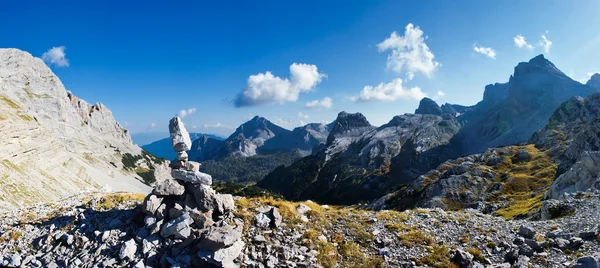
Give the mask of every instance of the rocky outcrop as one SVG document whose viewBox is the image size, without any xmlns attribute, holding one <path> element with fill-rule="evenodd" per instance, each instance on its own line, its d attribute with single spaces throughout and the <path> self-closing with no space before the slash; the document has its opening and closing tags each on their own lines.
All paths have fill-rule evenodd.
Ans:
<svg viewBox="0 0 600 268">
<path fill-rule="evenodd" d="M 585 98 L 574 97 L 562 104 L 554 113 L 544 128 L 538 131 L 531 137 L 530 142 L 548 153 L 559 165 L 559 175 L 554 182 L 548 196 L 559 199 L 564 193 L 600 189 L 599 181 L 600 169 L 596 168 L 600 165 L 600 121 L 600 93 L 595 93 Z"/>
<path fill-rule="evenodd" d="M 0 134 L 3 138 L 0 144 L 0 173 L 3 177 L 0 189 L 0 208 L 26 205 L 43 201 L 53 200 L 89 187 L 106 186 L 114 190 L 138 192 L 147 192 L 151 189 L 143 183 L 144 179 L 133 171 L 143 155 L 142 149 L 132 143 L 128 131 L 115 121 L 110 110 L 105 106 L 99 103 L 91 105 L 67 91 L 59 79 L 42 60 L 18 49 L 0 49 Z M 163 165 L 149 157 L 150 161 L 141 161 L 157 170 Z M 123 161 L 126 155 L 136 157 L 135 161 Z M 159 174 L 153 173 L 154 178 L 159 179 Z"/>
<path fill-rule="evenodd" d="M 420 102 L 418 107 L 415 111 L 415 114 L 427 114 L 438 115 L 442 115 L 442 110 L 438 104 L 433 100 L 429 98 L 423 98 Z"/>
</svg>

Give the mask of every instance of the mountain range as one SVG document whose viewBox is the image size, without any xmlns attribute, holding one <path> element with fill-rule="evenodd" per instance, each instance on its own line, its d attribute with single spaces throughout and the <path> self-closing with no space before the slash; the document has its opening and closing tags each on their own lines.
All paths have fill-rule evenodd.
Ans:
<svg viewBox="0 0 600 268">
<path fill-rule="evenodd" d="M 595 75 L 584 85 L 568 77 L 541 54 L 527 62 L 518 63 L 507 83 L 498 83 L 486 86 L 483 100 L 472 107 L 449 104 L 439 105 L 431 99 L 423 99 L 415 113 L 396 116 L 388 123 L 379 127 L 371 126 L 362 114 L 340 112 L 326 143 L 319 150 L 287 167 L 279 167 L 256 185 L 282 194 L 287 198 L 298 200 L 310 199 L 329 203 L 346 204 L 367 201 L 390 192 L 394 187 L 406 189 L 424 174 L 448 160 L 485 151 L 489 148 L 527 143 L 535 132 L 545 127 L 560 105 L 574 96 L 586 96 L 597 91 L 599 75 Z"/>
</svg>

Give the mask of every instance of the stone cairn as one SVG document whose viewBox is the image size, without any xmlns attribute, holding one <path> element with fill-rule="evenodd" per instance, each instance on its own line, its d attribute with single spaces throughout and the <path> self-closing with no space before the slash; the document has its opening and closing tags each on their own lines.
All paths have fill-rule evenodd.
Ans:
<svg viewBox="0 0 600 268">
<path fill-rule="evenodd" d="M 172 145 L 177 154 L 177 159 L 169 165 L 172 169 L 171 174 L 173 178 L 157 182 L 153 191 L 143 202 L 143 212 L 147 215 L 144 220 L 145 227 L 150 236 L 154 235 L 155 239 L 152 243 L 161 248 L 162 254 L 155 253 L 155 259 L 147 259 L 147 264 L 156 264 L 152 266 L 167 266 L 174 265 L 200 267 L 215 265 L 221 267 L 239 267 L 234 261 L 243 251 L 245 244 L 241 239 L 243 227 L 243 220 L 234 217 L 232 213 L 235 207 L 233 196 L 229 194 L 218 194 L 211 187 L 213 177 L 199 171 L 199 163 L 187 161 L 188 157 L 186 151 L 191 148 L 191 141 L 188 133 L 179 117 L 174 117 L 169 124 L 169 128 Z M 144 240 L 144 254 L 151 250 L 146 248 Z"/>
</svg>

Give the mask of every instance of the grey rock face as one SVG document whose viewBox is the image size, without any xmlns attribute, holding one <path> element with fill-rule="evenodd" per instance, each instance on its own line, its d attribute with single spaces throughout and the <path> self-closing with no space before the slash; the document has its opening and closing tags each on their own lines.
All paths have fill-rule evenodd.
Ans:
<svg viewBox="0 0 600 268">
<path fill-rule="evenodd" d="M 159 196 L 178 195 L 176 196 L 183 195 L 185 189 L 186 188 L 175 180 L 171 179 L 165 179 L 167 180 L 160 181 L 156 183 L 155 187 L 155 191 L 154 193 Z"/>
<path fill-rule="evenodd" d="M 142 209 L 146 214 L 153 215 L 157 210 L 160 206 L 162 201 L 162 198 L 152 194 L 146 197 L 142 206 Z"/>
<path fill-rule="evenodd" d="M 169 125 L 169 129 L 171 141 L 173 148 L 177 152 L 187 151 L 191 149 L 192 143 L 189 134 L 180 118 L 176 116 L 170 120 Z"/>
<path fill-rule="evenodd" d="M 197 171 L 195 172 L 190 170 L 180 169 L 172 169 L 171 174 L 173 178 L 179 180 L 193 183 L 198 184 L 207 185 L 211 185 L 212 183 L 212 177 L 208 174 Z"/>
<path fill-rule="evenodd" d="M 192 218 L 186 212 L 184 214 L 175 219 L 172 220 L 163 225 L 160 234 L 165 238 L 173 236 L 173 237 L 183 239 L 189 237 L 191 231 L 190 226 L 193 222 Z"/>
</svg>

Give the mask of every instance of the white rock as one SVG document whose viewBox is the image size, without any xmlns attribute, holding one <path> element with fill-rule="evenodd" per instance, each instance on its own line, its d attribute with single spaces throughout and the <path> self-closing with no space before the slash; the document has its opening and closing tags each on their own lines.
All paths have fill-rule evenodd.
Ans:
<svg viewBox="0 0 600 268">
<path fill-rule="evenodd" d="M 124 243 L 123 243 L 119 252 L 119 258 L 122 260 L 134 260 L 137 249 L 137 246 L 134 240 L 132 238 Z"/>
</svg>

